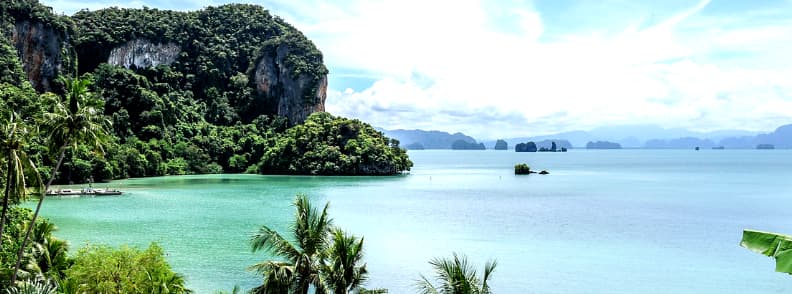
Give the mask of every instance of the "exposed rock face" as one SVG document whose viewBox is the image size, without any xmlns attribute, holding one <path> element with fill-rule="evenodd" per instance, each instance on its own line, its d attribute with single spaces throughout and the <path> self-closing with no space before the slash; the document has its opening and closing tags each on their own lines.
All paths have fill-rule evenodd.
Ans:
<svg viewBox="0 0 792 294">
<path fill-rule="evenodd" d="M 61 50 L 65 36 L 54 29 L 41 23 L 26 20 L 17 22 L 12 34 L 12 40 L 20 57 L 23 67 L 28 79 L 35 89 L 40 92 L 51 91 L 51 83 L 61 70 L 62 62 Z"/>
<path fill-rule="evenodd" d="M 291 68 L 286 67 L 284 61 L 289 53 L 288 47 L 282 45 L 277 48 L 275 56 L 263 56 L 256 67 L 255 80 L 257 92 L 265 96 L 276 111 L 277 115 L 288 117 L 290 125 L 301 124 L 310 113 L 324 111 L 328 80 L 326 75 L 316 81 L 309 75 L 303 73 L 293 77 Z"/>
<path fill-rule="evenodd" d="M 162 64 L 169 65 L 175 61 L 181 51 L 180 47 L 174 43 L 156 44 L 144 39 L 135 39 L 113 49 L 108 59 L 108 64 L 130 68 L 134 67 L 141 68 L 155 67 Z"/>
</svg>

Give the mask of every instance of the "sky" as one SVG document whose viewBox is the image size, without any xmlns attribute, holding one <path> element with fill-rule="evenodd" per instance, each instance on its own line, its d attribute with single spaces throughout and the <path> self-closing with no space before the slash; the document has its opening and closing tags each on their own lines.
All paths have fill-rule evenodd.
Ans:
<svg viewBox="0 0 792 294">
<path fill-rule="evenodd" d="M 792 0 L 633 1 L 629 0 L 572 1 L 466 0 L 449 1 L 415 0 L 255 0 L 251 1 L 199 0 L 145 0 L 123 1 L 41 0 L 61 13 L 70 14 L 84 8 L 93 10 L 111 6 L 190 10 L 232 2 L 258 3 L 304 32 L 319 48 L 330 71 L 326 109 L 333 114 L 360 119 L 385 129 L 419 129 L 461 132 L 481 139 L 528 136 L 617 125 L 651 124 L 667 128 L 685 128 L 698 131 L 728 129 L 767 131 L 792 122 L 792 11 Z"/>
</svg>

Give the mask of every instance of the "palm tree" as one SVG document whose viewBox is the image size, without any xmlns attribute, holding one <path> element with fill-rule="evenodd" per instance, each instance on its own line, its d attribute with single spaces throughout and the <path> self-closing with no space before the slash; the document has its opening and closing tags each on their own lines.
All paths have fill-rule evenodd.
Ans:
<svg viewBox="0 0 792 294">
<path fill-rule="evenodd" d="M 286 261 L 267 261 L 251 266 L 250 269 L 263 275 L 264 279 L 263 284 L 252 291 L 256 293 L 308 293 L 309 287 L 314 286 L 320 293 L 324 290 L 319 277 L 319 254 L 325 249 L 332 221 L 327 215 L 328 203 L 320 212 L 313 208 L 305 195 L 297 195 L 294 205 L 296 209 L 295 219 L 291 226 L 294 242 L 287 240 L 274 230 L 264 225 L 251 239 L 252 251 L 264 250 L 273 255 L 281 258 Z"/>
<path fill-rule="evenodd" d="M 34 188 L 42 189 L 42 182 L 35 165 L 22 150 L 29 131 L 19 119 L 11 112 L 9 121 L 4 122 L 0 139 L 0 150 L 6 162 L 6 178 L 4 196 L 2 202 L 2 211 L 0 214 L 0 250 L 2 247 L 2 238 L 6 221 L 9 205 L 13 204 L 17 204 L 26 199 L 28 192 L 28 185 Z M 27 182 L 26 172 L 31 178 L 32 182 Z"/>
<path fill-rule="evenodd" d="M 67 148 L 76 148 L 78 144 L 88 145 L 100 153 L 104 151 L 102 145 L 106 143 L 109 137 L 107 131 L 110 122 L 99 109 L 100 103 L 89 90 L 90 80 L 78 78 L 60 78 L 67 90 L 64 100 L 54 101 L 51 111 L 44 114 L 42 124 L 47 130 L 51 150 L 59 150 L 58 160 L 45 187 L 45 191 L 49 189 L 63 161 Z M 18 252 L 16 264 L 10 282 L 14 284 L 30 234 L 45 198 L 42 193 L 30 223 L 27 228 L 22 244 Z"/>
<path fill-rule="evenodd" d="M 151 294 L 181 293 L 186 293 L 184 294 L 192 293 L 192 290 L 185 288 L 185 283 L 183 275 L 170 271 L 160 271 L 158 272 L 146 272 L 147 278 L 151 284 L 148 288 Z"/>
<path fill-rule="evenodd" d="M 485 263 L 483 279 L 479 279 L 474 268 L 468 264 L 467 258 L 464 256 L 459 257 L 455 252 L 452 258 L 448 259 L 444 258 L 436 258 L 429 262 L 435 270 L 437 286 L 433 285 L 426 277 L 422 275 L 416 286 L 420 293 L 425 294 L 492 294 L 488 282 L 497 264 L 496 260 Z"/>
<path fill-rule="evenodd" d="M 360 290 L 362 285 L 368 278 L 368 272 L 366 268 L 366 264 L 360 265 L 363 257 L 363 238 L 358 239 L 354 236 L 346 233 L 338 227 L 331 231 L 332 237 L 332 242 L 322 254 L 320 265 L 320 275 L 322 283 L 327 291 L 337 294 L 345 294 L 351 291 Z"/>
<path fill-rule="evenodd" d="M 32 243 L 32 251 L 30 255 L 25 255 L 26 259 L 22 270 L 20 270 L 19 277 L 22 280 L 32 280 L 36 279 L 55 280 L 61 279 L 65 277 L 64 271 L 71 265 L 67 255 L 68 245 L 66 241 L 55 238 L 51 235 L 58 228 L 52 223 L 44 219 L 35 224 L 31 239 Z"/>
</svg>

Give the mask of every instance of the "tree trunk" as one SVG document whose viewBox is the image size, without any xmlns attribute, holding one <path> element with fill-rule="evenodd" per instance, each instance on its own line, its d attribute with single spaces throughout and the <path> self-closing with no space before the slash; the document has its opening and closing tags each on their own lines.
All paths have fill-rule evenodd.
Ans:
<svg viewBox="0 0 792 294">
<path fill-rule="evenodd" d="M 12 273 L 9 285 L 13 286 L 15 283 L 23 255 L 31 232 L 33 228 L 43 202 L 46 196 L 46 192 L 49 188 L 54 180 L 55 176 L 63 161 L 68 144 L 68 141 L 61 147 L 61 151 L 56 165 L 52 171 L 51 176 L 42 194 L 35 210 L 31 221 L 28 225 L 25 236 L 22 243 L 21 247 L 19 248 L 15 267 Z"/>
<path fill-rule="evenodd" d="M 2 214 L 0 216 L 0 252 L 2 249 L 2 238 L 4 230 L 9 202 L 10 190 L 11 186 L 12 174 L 12 161 L 9 155 L 7 170 L 7 177 L 5 190 L 5 194 L 3 200 Z"/>
</svg>

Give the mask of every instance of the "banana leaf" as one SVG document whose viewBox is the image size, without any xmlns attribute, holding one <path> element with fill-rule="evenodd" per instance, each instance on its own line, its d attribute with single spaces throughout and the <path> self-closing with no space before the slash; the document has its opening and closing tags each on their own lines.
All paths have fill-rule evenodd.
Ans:
<svg viewBox="0 0 792 294">
<path fill-rule="evenodd" d="M 792 236 L 760 231 L 750 230 L 744 230 L 742 239 L 740 243 L 741 246 L 754 252 L 775 258 L 776 262 L 776 267 L 775 271 L 790 274 L 792 274 Z"/>
</svg>

